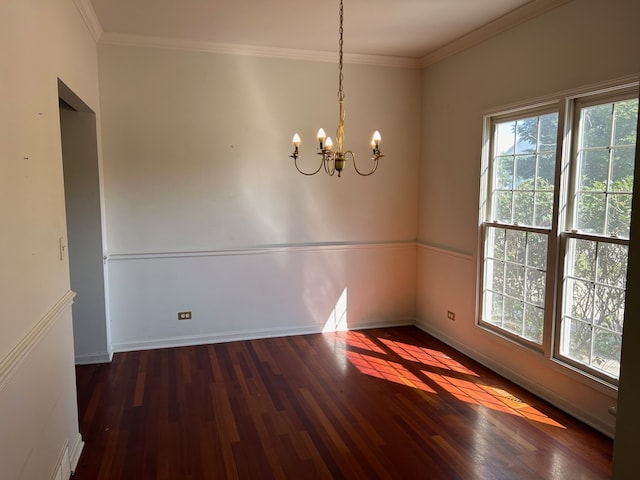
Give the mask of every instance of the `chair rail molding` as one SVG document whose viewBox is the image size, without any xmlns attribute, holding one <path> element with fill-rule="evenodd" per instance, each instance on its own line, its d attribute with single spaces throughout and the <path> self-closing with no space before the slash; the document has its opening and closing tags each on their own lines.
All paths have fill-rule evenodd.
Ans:
<svg viewBox="0 0 640 480">
<path fill-rule="evenodd" d="M 73 303 L 76 293 L 70 290 L 64 294 L 42 318 L 33 327 L 4 358 L 0 360 L 0 393 L 4 390 L 20 366 L 28 356 L 35 348 L 43 337 L 55 323 L 63 312 L 67 311 Z"/>
</svg>

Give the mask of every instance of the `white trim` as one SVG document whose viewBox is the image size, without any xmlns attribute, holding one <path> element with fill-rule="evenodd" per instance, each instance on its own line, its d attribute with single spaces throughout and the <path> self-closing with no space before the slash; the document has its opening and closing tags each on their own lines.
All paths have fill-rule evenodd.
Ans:
<svg viewBox="0 0 640 480">
<path fill-rule="evenodd" d="M 111 45 L 146 47 L 205 52 L 212 53 L 311 61 L 336 62 L 336 52 L 331 52 L 220 43 L 172 38 L 137 35 L 112 32 L 104 32 L 90 0 L 73 0 L 89 31 L 96 43 Z M 534 0 L 469 33 L 420 58 L 393 56 L 345 53 L 345 63 L 405 68 L 424 68 L 481 43 L 564 4 L 572 0 Z"/>
<path fill-rule="evenodd" d="M 477 29 L 472 31 L 421 58 L 421 66 L 427 67 L 463 51 L 535 18 L 572 0 L 534 0 L 520 7 Z"/>
<path fill-rule="evenodd" d="M 73 0 L 78 10 L 86 25 L 89 32 L 96 43 L 98 43 L 103 33 L 103 29 L 90 1 L 91 0 Z"/>
<path fill-rule="evenodd" d="M 512 103 L 500 106 L 492 107 L 484 110 L 483 115 L 484 118 L 493 117 L 498 117 L 524 111 L 539 109 L 556 105 L 558 109 L 562 110 L 565 106 L 566 101 L 577 97 L 588 96 L 624 90 L 630 88 L 637 88 L 640 81 L 640 75 L 636 74 L 632 74 L 626 76 L 557 92 L 551 94 Z"/>
<path fill-rule="evenodd" d="M 71 478 L 76 468 L 84 446 L 80 432 L 78 433 L 70 446 L 68 441 L 65 441 L 58 458 L 51 480 L 67 480 Z"/>
<path fill-rule="evenodd" d="M 115 352 L 124 352 L 188 346 L 212 344 L 229 342 L 281 337 L 322 333 L 322 328 L 317 326 L 307 327 L 279 328 L 256 330 L 232 331 L 219 334 L 198 335 L 157 339 L 153 339 L 116 343 L 112 345 Z M 414 325 L 414 318 L 398 318 L 392 321 L 375 321 L 362 323 L 352 330 L 358 330 Z"/>
<path fill-rule="evenodd" d="M 112 362 L 113 352 L 102 352 L 104 353 L 99 353 L 79 355 L 75 355 L 75 365 L 86 365 L 106 363 Z"/>
<path fill-rule="evenodd" d="M 328 251 L 339 251 L 388 248 L 415 248 L 416 244 L 413 240 L 407 242 L 333 243 L 300 244 L 280 245 L 270 245 L 230 249 L 217 249 L 194 251 L 157 252 L 117 253 L 105 254 L 105 261 L 110 262 L 116 261 L 143 260 L 166 258 L 233 256 L 286 254 L 297 253 L 310 253 Z"/>
<path fill-rule="evenodd" d="M 464 354 L 507 379 L 522 387 L 595 429 L 611 438 L 615 436 L 611 426 L 603 422 L 584 409 L 577 407 L 574 403 L 569 403 L 555 392 L 525 377 L 505 364 L 496 361 L 492 358 L 472 349 L 441 331 L 418 319 L 415 326 Z M 585 384 L 606 395 L 610 396 L 615 403 L 616 393 L 599 383 L 594 383 L 581 376 L 568 375 L 573 379 Z M 568 373 L 564 369 L 560 373 Z M 561 366 L 555 368 L 560 371 Z"/>
<path fill-rule="evenodd" d="M 424 250 L 430 253 L 443 256 L 450 256 L 468 261 L 473 261 L 474 256 L 471 252 L 461 251 L 455 250 L 447 247 L 431 245 L 431 244 L 421 242 L 417 242 L 417 249 Z"/>
<path fill-rule="evenodd" d="M 337 52 L 318 51 L 247 45 L 219 43 L 203 41 L 151 36 L 104 32 L 100 38 L 100 44 L 108 45 L 142 47 L 192 51 L 209 53 L 259 57 L 294 60 L 301 60 L 321 62 L 337 62 Z M 420 60 L 413 58 L 376 55 L 345 53 L 344 57 L 345 63 L 370 65 L 403 68 L 421 68 Z"/>
<path fill-rule="evenodd" d="M 54 470 L 50 478 L 52 480 L 60 480 L 62 479 L 67 480 L 71 475 L 69 456 L 68 441 L 65 441 L 62 448 L 55 465 Z"/>
<path fill-rule="evenodd" d="M 76 437 L 72 443 L 69 450 L 69 458 L 70 462 L 71 472 L 74 473 L 76 469 L 82 452 L 84 447 L 84 443 L 82 437 L 79 432 Z"/>
<path fill-rule="evenodd" d="M 43 337 L 57 320 L 61 314 L 69 309 L 72 305 L 75 292 L 69 290 L 63 296 L 33 327 L 18 343 L 0 362 L 0 392 L 2 392 L 20 366 L 28 356 L 35 348 Z"/>
</svg>

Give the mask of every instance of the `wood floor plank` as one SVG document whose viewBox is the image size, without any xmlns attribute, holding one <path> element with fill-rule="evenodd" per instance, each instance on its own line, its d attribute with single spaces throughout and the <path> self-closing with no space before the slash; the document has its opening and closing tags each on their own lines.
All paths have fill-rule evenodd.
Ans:
<svg viewBox="0 0 640 480">
<path fill-rule="evenodd" d="M 115 354 L 112 364 L 77 366 L 77 382 L 80 426 L 85 445 L 73 480 L 164 479 L 402 479 L 484 480 L 489 479 L 605 479 L 611 476 L 612 441 L 412 326 L 245 341 Z"/>
</svg>

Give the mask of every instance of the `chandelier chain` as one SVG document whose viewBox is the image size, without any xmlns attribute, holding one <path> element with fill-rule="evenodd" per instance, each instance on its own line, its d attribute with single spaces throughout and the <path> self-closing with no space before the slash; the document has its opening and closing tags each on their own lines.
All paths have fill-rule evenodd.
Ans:
<svg viewBox="0 0 640 480">
<path fill-rule="evenodd" d="M 376 130 L 371 140 L 372 152 L 370 159 L 373 163 L 371 170 L 366 172 L 361 171 L 356 164 L 356 157 L 353 151 L 344 149 L 344 125 L 345 115 L 343 105 L 344 101 L 343 74 L 343 55 L 344 13 L 343 0 L 339 0 L 339 65 L 338 88 L 338 108 L 339 112 L 338 125 L 336 132 L 336 141 L 335 150 L 331 137 L 327 137 L 322 127 L 318 132 L 319 147 L 317 152 L 321 157 L 320 164 L 316 170 L 309 172 L 299 169 L 298 160 L 301 156 L 299 152 L 299 148 L 301 141 L 300 136 L 296 133 L 293 138 L 294 151 L 290 156 L 294 161 L 295 168 L 301 173 L 308 176 L 315 175 L 324 167 L 325 172 L 331 177 L 337 172 L 339 178 L 347 162 L 351 161 L 357 173 L 362 176 L 369 176 L 377 170 L 379 159 L 384 156 L 381 152 L 379 146 L 381 139 L 380 133 Z"/>
<path fill-rule="evenodd" d="M 339 77 L 338 100 L 344 100 L 343 79 L 343 19 L 344 15 L 343 2 L 342 0 L 340 1 L 339 18 Z"/>
</svg>

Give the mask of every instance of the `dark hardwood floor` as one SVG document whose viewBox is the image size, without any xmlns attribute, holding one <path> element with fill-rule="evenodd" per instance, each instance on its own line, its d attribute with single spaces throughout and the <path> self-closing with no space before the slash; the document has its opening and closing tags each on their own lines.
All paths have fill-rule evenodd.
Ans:
<svg viewBox="0 0 640 480">
<path fill-rule="evenodd" d="M 86 445 L 72 480 L 97 479 L 424 479 L 603 479 L 611 477 L 612 441 L 413 327 L 394 328 L 300 336 L 116 354 L 111 364 L 77 367 L 80 428 Z"/>
</svg>

